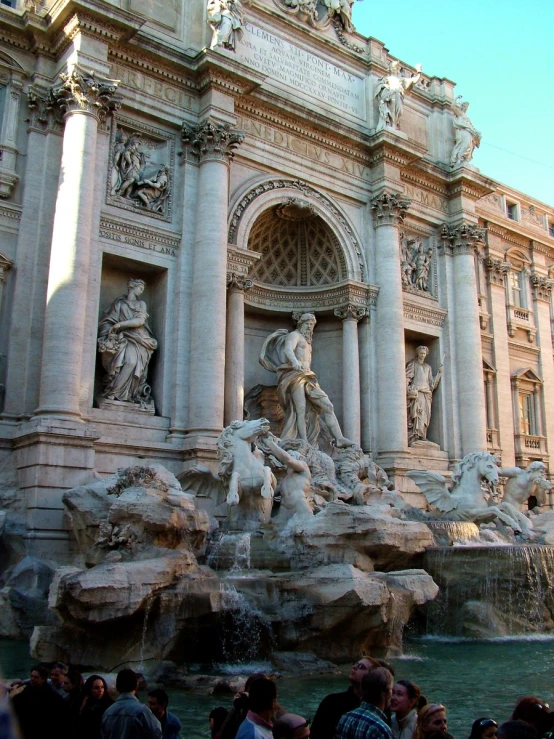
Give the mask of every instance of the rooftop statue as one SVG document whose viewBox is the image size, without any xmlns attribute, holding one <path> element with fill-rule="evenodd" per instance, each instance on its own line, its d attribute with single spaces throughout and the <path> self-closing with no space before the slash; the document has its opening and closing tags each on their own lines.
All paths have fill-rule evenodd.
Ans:
<svg viewBox="0 0 554 739">
<path fill-rule="evenodd" d="M 471 160 L 473 156 L 474 149 L 479 147 L 481 140 L 481 133 L 476 130 L 466 113 L 469 106 L 469 102 L 462 102 L 462 97 L 458 96 L 452 107 L 455 117 L 453 122 L 455 138 L 455 142 L 452 152 L 450 163 L 452 167 L 461 166 Z"/>
<path fill-rule="evenodd" d="M 240 0 L 208 0 L 207 4 L 208 18 L 208 23 L 212 31 L 211 50 L 219 46 L 235 51 L 237 42 L 242 37 L 242 29 L 244 25 L 243 6 Z"/>
<path fill-rule="evenodd" d="M 432 396 L 441 381 L 443 365 L 442 361 L 434 377 L 431 366 L 424 361 L 430 350 L 425 346 L 419 346 L 416 350 L 416 357 L 406 364 L 407 400 L 409 445 L 413 446 L 415 442 L 427 440 L 427 431 L 431 418 Z"/>
<path fill-rule="evenodd" d="M 340 21 L 346 31 L 350 33 L 354 32 L 355 30 L 352 20 L 352 7 L 354 3 L 354 0 L 323 0 L 323 4 L 327 7 L 328 13 L 328 18 L 337 17 Z"/>
<path fill-rule="evenodd" d="M 285 414 L 281 436 L 282 440 L 300 438 L 317 447 L 321 428 L 325 428 L 333 439 L 337 448 L 351 446 L 353 442 L 344 437 L 341 430 L 330 399 L 320 386 L 316 375 L 311 369 L 312 347 L 312 338 L 316 320 L 314 314 L 306 313 L 299 317 L 296 330 L 290 332 L 285 329 L 280 329 L 269 336 L 263 344 L 259 360 L 264 369 L 277 373 L 277 390 L 279 402 Z"/>
<path fill-rule="evenodd" d="M 471 521 L 478 524 L 494 521 L 499 521 L 512 528 L 514 532 L 530 535 L 532 523 L 510 503 L 505 501 L 499 505 L 491 505 L 486 492 L 482 486 L 483 480 L 494 487 L 499 482 L 499 471 L 496 458 L 488 452 L 473 452 L 466 455 L 455 468 L 450 489 L 446 486 L 446 480 L 441 474 L 417 470 L 408 471 L 407 476 L 414 480 L 431 505 L 435 506 L 439 511 L 438 518 L 455 521 Z"/>
<path fill-rule="evenodd" d="M 376 129 L 377 132 L 387 128 L 398 129 L 400 120 L 403 110 L 405 94 L 412 89 L 421 77 L 421 64 L 416 65 L 416 74 L 410 77 L 404 77 L 400 75 L 400 62 L 395 60 L 390 63 L 388 73 L 378 81 L 375 92 L 375 96 L 378 100 L 379 110 L 379 117 Z"/>
</svg>

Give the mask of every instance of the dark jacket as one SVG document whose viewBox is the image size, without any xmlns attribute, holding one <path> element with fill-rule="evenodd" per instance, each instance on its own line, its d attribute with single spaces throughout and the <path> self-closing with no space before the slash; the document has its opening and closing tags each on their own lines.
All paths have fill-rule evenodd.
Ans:
<svg viewBox="0 0 554 739">
<path fill-rule="evenodd" d="M 160 723 L 154 716 L 148 707 L 142 705 L 132 693 L 122 693 L 111 707 L 105 711 L 101 724 L 101 733 L 102 739 L 161 739 L 162 731 Z"/>
<path fill-rule="evenodd" d="M 350 686 L 345 692 L 330 694 L 323 699 L 317 710 L 311 726 L 310 735 L 311 739 L 334 739 L 337 726 L 341 717 L 346 713 L 359 707 L 361 701 Z"/>
<path fill-rule="evenodd" d="M 20 693 L 14 696 L 11 703 L 21 730 L 22 739 L 44 739 L 45 731 L 50 727 L 55 727 L 56 736 L 66 737 L 69 729 L 69 719 L 66 701 L 57 694 L 47 683 L 40 687 L 29 685 Z"/>
<path fill-rule="evenodd" d="M 162 739 L 180 739 L 181 724 L 178 718 L 173 714 L 166 710 L 164 718 L 160 721 L 162 728 Z"/>
<path fill-rule="evenodd" d="M 104 694 L 100 700 L 95 700 L 90 697 L 88 697 L 84 706 L 79 715 L 77 723 L 77 735 L 78 739 L 100 739 L 101 735 L 101 724 L 104 713 L 114 702 L 109 695 Z"/>
</svg>

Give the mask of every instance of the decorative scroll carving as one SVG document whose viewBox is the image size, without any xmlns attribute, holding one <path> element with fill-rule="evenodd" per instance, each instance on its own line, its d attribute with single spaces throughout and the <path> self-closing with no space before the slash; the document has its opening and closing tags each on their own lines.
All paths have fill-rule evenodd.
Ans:
<svg viewBox="0 0 554 739">
<path fill-rule="evenodd" d="M 186 123 L 183 124 L 181 135 L 184 146 L 189 148 L 193 155 L 201 161 L 216 160 L 228 164 L 234 155 L 234 151 L 242 142 L 245 136 L 243 132 L 233 128 L 230 123 L 220 123 L 210 119 L 197 126 L 190 126 Z"/>
<path fill-rule="evenodd" d="M 244 275 L 233 272 L 227 272 L 227 279 L 226 277 L 227 287 L 230 289 L 238 290 L 244 292 L 250 289 L 253 285 L 253 281 Z"/>
<path fill-rule="evenodd" d="M 120 104 L 115 95 L 119 81 L 98 77 L 94 71 L 86 72 L 75 67 L 69 74 L 60 74 L 61 84 L 52 88 L 52 98 L 62 111 L 64 115 L 80 112 L 92 115 L 102 121 L 110 112 L 117 108 Z"/>
<path fill-rule="evenodd" d="M 401 234 L 400 239 L 401 261 L 401 275 L 403 288 L 409 292 L 422 293 L 427 295 L 431 292 L 430 285 L 430 270 L 432 265 L 433 249 L 431 246 L 426 247 L 421 239 Z"/>
<path fill-rule="evenodd" d="M 358 321 L 364 318 L 368 315 L 368 308 L 350 303 L 334 309 L 334 315 L 344 321 L 345 320 L 352 319 Z"/>
<path fill-rule="evenodd" d="M 404 219 L 411 202 L 411 200 L 402 198 L 399 194 L 384 192 L 373 199 L 372 208 L 375 227 L 386 225 L 398 226 L 402 223 Z"/>
<path fill-rule="evenodd" d="M 490 284 L 494 284 L 505 288 L 507 275 L 510 270 L 510 264 L 499 259 L 493 259 L 489 256 L 485 261 L 485 269 L 487 274 L 487 278 Z"/>
<path fill-rule="evenodd" d="M 550 301 L 553 281 L 545 276 L 539 275 L 533 272 L 530 276 L 530 280 L 532 286 L 533 300 L 542 300 L 548 302 Z"/>
<path fill-rule="evenodd" d="M 446 224 L 441 228 L 441 237 L 444 250 L 448 249 L 454 254 L 472 254 L 484 245 L 485 235 L 485 230 L 478 227 L 472 224 L 462 224 L 454 228 Z"/>
</svg>

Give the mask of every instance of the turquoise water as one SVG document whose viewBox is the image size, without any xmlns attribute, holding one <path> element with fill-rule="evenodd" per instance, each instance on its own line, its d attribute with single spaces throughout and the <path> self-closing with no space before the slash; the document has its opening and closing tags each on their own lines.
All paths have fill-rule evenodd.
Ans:
<svg viewBox="0 0 554 739">
<path fill-rule="evenodd" d="M 447 706 L 449 731 L 458 739 L 467 739 L 473 719 L 482 716 L 492 717 L 499 722 L 507 720 L 518 698 L 523 695 L 534 695 L 554 705 L 554 638 L 499 639 L 488 641 L 454 641 L 428 639 L 407 644 L 405 657 L 390 659 L 396 670 L 396 679 L 410 679 L 418 684 L 430 701 L 443 703 Z M 277 681 L 279 703 L 288 710 L 312 718 L 322 698 L 328 693 L 346 689 L 348 668 L 344 668 L 343 674 L 326 677 L 284 678 Z M 182 736 L 187 739 L 209 738 L 208 715 L 213 706 L 221 705 L 230 706 L 232 696 L 214 696 L 174 690 L 170 690 L 170 708 L 180 719 L 183 725 Z M 25 644 L 0 640 L 0 653 L 4 675 L 21 675 L 32 662 L 27 656 Z M 240 673 L 248 673 L 248 666 L 242 666 Z M 254 665 L 250 671 L 259 670 L 261 665 Z"/>
</svg>

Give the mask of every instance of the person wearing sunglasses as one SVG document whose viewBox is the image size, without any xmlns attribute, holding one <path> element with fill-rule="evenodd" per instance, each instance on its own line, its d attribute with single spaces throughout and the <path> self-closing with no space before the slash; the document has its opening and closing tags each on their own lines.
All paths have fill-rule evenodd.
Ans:
<svg viewBox="0 0 554 739">
<path fill-rule="evenodd" d="M 554 714 L 551 713 L 549 705 L 535 696 L 522 696 L 518 701 L 514 709 L 511 719 L 513 721 L 524 721 L 534 728 L 539 738 L 553 730 Z"/>
<path fill-rule="evenodd" d="M 473 723 L 469 739 L 495 739 L 497 734 L 498 728 L 497 722 L 490 718 L 484 717 L 476 719 Z"/>
<path fill-rule="evenodd" d="M 359 707 L 361 701 L 360 694 L 360 686 L 363 676 L 371 670 L 380 667 L 379 662 L 371 657 L 365 657 L 354 663 L 349 674 L 350 685 L 346 691 L 327 695 L 322 701 L 317 710 L 311 726 L 311 739 L 334 739 L 337 726 L 343 715 Z"/>
</svg>

